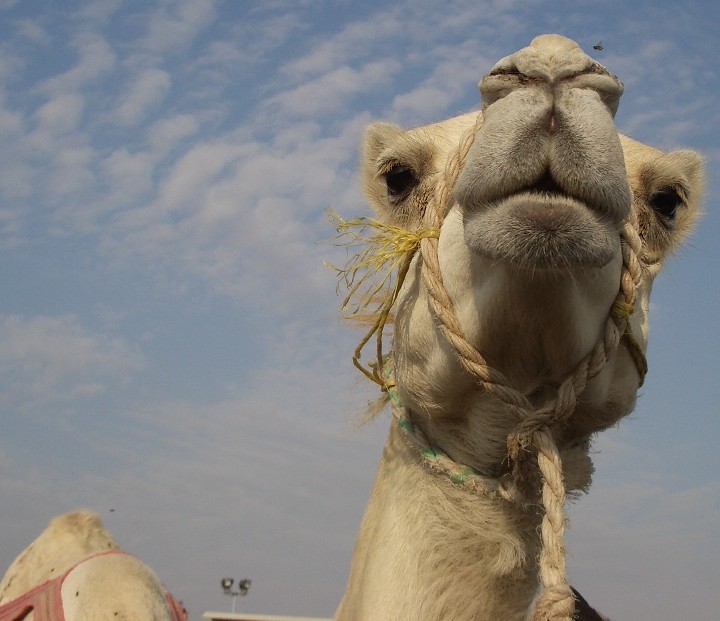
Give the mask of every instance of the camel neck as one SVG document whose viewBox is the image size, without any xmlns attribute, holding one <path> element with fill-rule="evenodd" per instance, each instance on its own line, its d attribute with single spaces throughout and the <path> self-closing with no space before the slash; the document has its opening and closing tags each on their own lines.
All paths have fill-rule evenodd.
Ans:
<svg viewBox="0 0 720 621">
<path fill-rule="evenodd" d="M 459 621 L 482 619 L 522 620 L 537 587 L 535 560 L 538 550 L 537 527 L 540 520 L 536 510 L 504 499 L 496 491 L 473 493 L 441 472 L 425 457 L 400 423 L 393 423 L 366 513 L 361 527 L 347 591 L 336 617 L 340 621 L 364 619 L 453 619 Z"/>
</svg>

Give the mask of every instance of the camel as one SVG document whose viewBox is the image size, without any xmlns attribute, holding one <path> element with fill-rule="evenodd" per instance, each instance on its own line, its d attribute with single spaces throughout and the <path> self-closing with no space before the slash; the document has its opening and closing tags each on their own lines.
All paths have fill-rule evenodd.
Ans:
<svg viewBox="0 0 720 621">
<path fill-rule="evenodd" d="M 336 221 L 341 239 L 361 245 L 340 274 L 350 290 L 344 306 L 353 317 L 370 322 L 371 328 L 355 352 L 354 364 L 382 388 L 381 405 L 389 401 L 394 417 L 355 547 L 348 585 L 335 617 L 338 621 L 385 620 L 568 620 L 588 614 L 589 606 L 574 595 L 565 574 L 565 494 L 588 491 L 593 467 L 588 452 L 593 435 L 612 426 L 632 411 L 646 371 L 649 299 L 653 281 L 664 262 L 690 232 L 698 216 L 703 184 L 703 158 L 689 150 L 662 152 L 618 133 L 614 122 L 623 84 L 567 37 L 542 34 L 527 47 L 499 61 L 480 83 L 482 109 L 409 131 L 387 123 L 372 124 L 366 131 L 362 173 L 367 196 L 378 217 Z M 375 361 L 366 365 L 361 358 L 364 346 L 375 338 Z M 382 333 L 393 325 L 389 354 Z"/>
<path fill-rule="evenodd" d="M 0 621 L 60 621 L 64 619 L 68 621 L 187 621 L 187 611 L 167 593 L 157 576 L 137 558 L 121 551 L 97 514 L 86 510 L 79 510 L 53 518 L 46 529 L 13 562 L 0 583 Z"/>
</svg>

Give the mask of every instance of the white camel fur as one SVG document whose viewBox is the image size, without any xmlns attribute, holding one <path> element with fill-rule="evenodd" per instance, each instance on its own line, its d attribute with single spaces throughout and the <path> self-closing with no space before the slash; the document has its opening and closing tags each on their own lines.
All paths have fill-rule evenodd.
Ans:
<svg viewBox="0 0 720 621">
<path fill-rule="evenodd" d="M 357 541 L 347 590 L 336 614 L 337 620 L 525 620 L 541 579 L 544 589 L 532 613 L 534 619 L 571 620 L 575 608 L 564 568 L 564 492 L 588 489 L 593 469 L 588 452 L 592 435 L 613 425 L 632 411 L 645 369 L 650 289 L 663 261 L 687 237 L 698 215 L 703 169 L 701 157 L 690 151 L 661 152 L 619 134 L 613 122 L 623 84 L 566 37 L 543 35 L 522 50 L 500 61 L 480 84 L 483 110 L 407 131 L 388 124 L 373 124 L 366 133 L 363 172 L 367 196 L 383 226 L 397 226 L 412 243 L 400 265 L 396 289 L 381 304 L 373 330 L 381 343 L 385 315 L 394 315 L 391 358 L 385 358 L 380 343 L 374 368 L 364 367 L 392 400 L 395 417 Z"/>
<path fill-rule="evenodd" d="M 35 587 L 60 576 L 74 567 L 62 583 L 61 594 L 65 621 L 175 621 L 166 598 L 166 592 L 156 574 L 135 557 L 119 552 L 116 542 L 104 527 L 98 515 L 90 511 L 80 510 L 53 518 L 49 525 L 13 562 L 0 583 L 0 608 L 21 597 Z M 38 621 L 32 611 L 25 619 Z M 113 551 L 118 553 L 100 554 Z"/>
</svg>

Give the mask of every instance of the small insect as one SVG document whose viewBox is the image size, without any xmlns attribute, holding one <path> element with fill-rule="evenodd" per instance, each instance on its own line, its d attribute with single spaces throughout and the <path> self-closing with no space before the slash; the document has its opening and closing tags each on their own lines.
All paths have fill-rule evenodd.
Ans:
<svg viewBox="0 0 720 621">
<path fill-rule="evenodd" d="M 593 46 L 593 49 L 598 51 L 602 51 L 604 50 L 604 46 L 602 41 L 600 41 Z"/>
</svg>

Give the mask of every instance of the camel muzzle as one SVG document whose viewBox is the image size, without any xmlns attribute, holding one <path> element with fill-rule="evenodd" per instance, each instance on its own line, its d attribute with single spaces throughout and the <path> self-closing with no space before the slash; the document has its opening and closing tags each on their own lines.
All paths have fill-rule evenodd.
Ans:
<svg viewBox="0 0 720 621">
<path fill-rule="evenodd" d="M 632 200 L 621 143 L 613 120 L 623 88 L 621 82 L 569 40 L 553 34 L 535 39 L 531 45 L 499 62 L 479 85 L 483 101 L 483 118 L 454 189 L 454 198 L 461 208 L 466 222 L 466 241 L 473 250 L 492 259 L 522 266 L 529 263 L 535 267 L 566 268 L 603 267 L 618 251 L 618 236 L 630 215 Z"/>
</svg>

